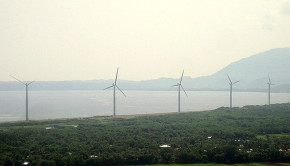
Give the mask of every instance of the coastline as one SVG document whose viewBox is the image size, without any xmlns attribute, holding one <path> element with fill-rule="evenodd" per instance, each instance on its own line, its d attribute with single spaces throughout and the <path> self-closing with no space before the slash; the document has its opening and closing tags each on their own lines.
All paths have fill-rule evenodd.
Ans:
<svg viewBox="0 0 290 166">
<path fill-rule="evenodd" d="M 106 116 L 102 115 L 98 116 L 82 117 L 64 118 L 47 119 L 37 120 L 31 120 L 27 121 L 23 120 L 13 121 L 6 121 L 0 122 L 0 125 L 3 124 L 23 123 L 38 122 L 47 122 L 58 121 L 75 120 L 80 120 L 93 119 L 97 120 L 110 119 L 118 118 L 125 119 L 135 118 L 145 116 L 156 116 L 172 114 L 176 114 L 189 113 L 196 112 L 213 111 L 211 110 L 206 110 L 202 111 L 193 111 L 179 112 L 175 112 L 159 113 L 141 114 L 123 115 L 116 115 L 115 117 L 112 115 L 108 115 Z"/>
</svg>

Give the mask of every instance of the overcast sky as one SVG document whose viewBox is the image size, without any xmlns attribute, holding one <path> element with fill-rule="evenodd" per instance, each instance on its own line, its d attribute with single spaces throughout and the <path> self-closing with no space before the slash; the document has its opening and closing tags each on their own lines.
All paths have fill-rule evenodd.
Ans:
<svg viewBox="0 0 290 166">
<path fill-rule="evenodd" d="M 275 48 L 290 47 L 290 0 L 284 0 L 101 0 L 27 0 L 23 1 L 9 0 L 0 0 L 0 81 L 12 81 L 10 74 L 23 80 L 53 81 L 68 80 L 114 79 L 116 68 L 120 66 L 119 78 L 129 80 L 144 80 L 165 77 L 179 78 L 183 68 L 186 76 L 195 77 L 212 74 L 233 62 L 249 56 Z"/>
</svg>

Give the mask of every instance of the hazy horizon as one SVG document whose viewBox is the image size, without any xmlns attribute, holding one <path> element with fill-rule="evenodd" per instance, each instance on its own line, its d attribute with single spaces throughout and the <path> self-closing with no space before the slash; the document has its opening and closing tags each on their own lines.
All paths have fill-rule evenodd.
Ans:
<svg viewBox="0 0 290 166">
<path fill-rule="evenodd" d="M 132 0 L 116 1 L 71 1 L 67 0 L 61 1 L 40 1 L 30 0 L 23 3 L 14 0 L 8 1 L 0 0 L 1 39 L 0 60 L 0 81 L 15 81 L 8 75 L 12 75 L 24 81 L 32 80 L 47 81 L 114 79 L 116 68 L 120 66 L 119 79 L 136 81 L 163 78 L 179 78 L 183 69 L 185 70 L 184 75 L 194 78 L 213 74 L 231 63 L 250 56 L 276 48 L 290 47 L 290 0 L 264 0 L 244 1 L 240 0 L 234 1 L 193 1 L 189 0 L 177 1 L 170 0 L 166 1 L 156 0 L 136 1 Z"/>
<path fill-rule="evenodd" d="M 80 117 L 103 116 L 112 115 L 113 104 L 112 101 L 112 91 L 105 91 L 100 90 L 96 91 L 30 91 L 29 114 L 29 119 L 33 120 Z M 170 113 L 177 111 L 177 91 L 136 91 L 126 91 L 127 97 L 123 97 L 120 91 L 117 91 L 117 107 L 116 111 L 118 115 L 150 114 L 155 113 Z M 215 109 L 221 107 L 229 107 L 228 92 L 206 91 L 195 92 L 193 91 L 187 91 L 189 97 L 186 97 L 184 93 L 181 96 L 181 112 L 196 111 L 203 111 Z M 2 110 L 0 114 L 0 122 L 6 121 L 21 120 L 25 119 L 25 113 L 24 100 L 25 94 L 20 91 L 6 91 L 0 93 L 1 106 Z M 246 105 L 263 105 L 267 104 L 267 93 L 261 92 L 234 92 L 233 99 L 233 107 L 242 107 Z M 287 102 L 287 93 L 272 93 L 272 103 L 274 104 Z"/>
</svg>

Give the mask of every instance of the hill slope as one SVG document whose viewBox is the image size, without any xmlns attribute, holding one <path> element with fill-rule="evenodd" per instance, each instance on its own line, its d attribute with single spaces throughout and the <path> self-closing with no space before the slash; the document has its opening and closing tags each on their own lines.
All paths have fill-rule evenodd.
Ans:
<svg viewBox="0 0 290 166">
<path fill-rule="evenodd" d="M 232 80 L 240 80 L 241 82 L 235 85 L 237 89 L 265 89 L 267 85 L 268 78 L 268 74 L 269 74 L 273 83 L 277 86 L 288 84 L 290 85 L 290 77 L 289 73 L 290 69 L 290 48 L 278 48 L 255 55 L 238 61 L 231 64 L 219 71 L 212 75 L 204 77 L 200 77 L 195 79 L 189 80 L 193 87 L 198 88 L 222 89 L 228 84 L 228 80 L 225 73 L 227 73 L 231 76 Z"/>
<path fill-rule="evenodd" d="M 273 83 L 276 84 L 273 87 L 273 91 L 288 91 L 290 84 L 290 77 L 289 73 L 290 69 L 290 48 L 279 48 L 271 50 L 242 59 L 227 66 L 221 70 L 209 76 L 195 78 L 187 77 L 184 78 L 183 83 L 185 89 L 200 90 L 226 90 L 229 88 L 228 84 L 227 73 L 231 76 L 232 80 L 240 80 L 240 83 L 235 85 L 234 89 L 252 91 L 264 91 L 267 89 L 268 75 L 269 74 Z M 90 80 L 88 81 L 67 81 L 45 82 L 37 82 L 32 85 L 30 90 L 100 90 L 112 84 L 113 80 Z M 180 79 L 164 78 L 151 80 L 137 81 L 118 80 L 118 82 L 120 87 L 124 90 L 177 90 L 171 86 L 177 83 Z M 24 86 L 16 82 L 0 82 L 0 90 L 24 90 Z"/>
</svg>

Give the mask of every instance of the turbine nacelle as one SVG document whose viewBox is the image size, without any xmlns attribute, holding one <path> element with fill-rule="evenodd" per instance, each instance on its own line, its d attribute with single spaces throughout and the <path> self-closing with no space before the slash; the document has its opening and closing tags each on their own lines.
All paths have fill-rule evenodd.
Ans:
<svg viewBox="0 0 290 166">
<path fill-rule="evenodd" d="M 275 85 L 273 84 L 272 84 L 269 73 L 268 76 L 269 82 L 266 84 L 271 85 Z"/>
<path fill-rule="evenodd" d="M 270 78 L 269 81 L 267 84 L 269 85 L 273 85 L 271 82 Z"/>
<path fill-rule="evenodd" d="M 235 81 L 234 84 L 231 80 L 231 79 L 227 73 L 227 76 L 229 80 L 229 85 L 231 86 L 239 82 L 241 81 L 239 80 L 240 81 Z"/>
<path fill-rule="evenodd" d="M 272 84 L 269 74 L 268 76 L 269 82 L 267 84 L 270 86 L 275 84 Z"/>
<path fill-rule="evenodd" d="M 121 91 L 122 94 L 126 97 L 125 93 L 114 83 L 113 82 L 112 86 L 106 87 L 108 88 L 102 89 L 105 90 L 113 87 L 117 87 L 118 90 Z"/>
<path fill-rule="evenodd" d="M 33 81 L 26 83 L 22 81 L 11 75 L 10 76 L 19 82 L 25 85 L 26 86 L 28 86 L 34 82 L 36 81 Z"/>
<path fill-rule="evenodd" d="M 181 83 L 183 78 L 184 71 L 183 69 L 182 75 L 180 79 L 180 82 L 174 85 L 171 86 L 178 86 L 182 88 L 182 89 L 188 98 L 188 96 L 186 92 Z"/>
</svg>

